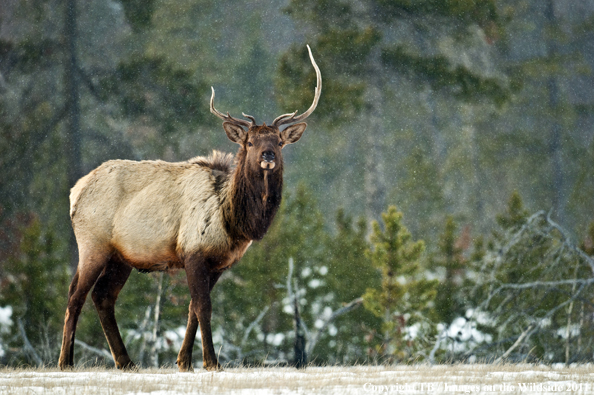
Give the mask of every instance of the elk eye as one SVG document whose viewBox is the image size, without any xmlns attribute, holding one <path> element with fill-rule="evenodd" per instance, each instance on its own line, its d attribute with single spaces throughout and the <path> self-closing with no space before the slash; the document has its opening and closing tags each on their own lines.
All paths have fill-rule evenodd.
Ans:
<svg viewBox="0 0 594 395">
<path fill-rule="evenodd" d="M 279 146 L 283 146 L 283 142 L 281 142 L 283 141 L 279 142 Z"/>
<path fill-rule="evenodd" d="M 249 141 L 247 145 L 250 147 L 251 147 L 254 145 L 250 142 Z"/>
</svg>

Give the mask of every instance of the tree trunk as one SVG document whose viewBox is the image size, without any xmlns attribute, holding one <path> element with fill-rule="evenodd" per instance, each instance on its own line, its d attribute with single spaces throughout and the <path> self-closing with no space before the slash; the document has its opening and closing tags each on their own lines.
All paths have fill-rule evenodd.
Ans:
<svg viewBox="0 0 594 395">
<path fill-rule="evenodd" d="M 383 103 L 382 82 L 381 77 L 382 73 L 381 58 L 381 48 L 377 45 L 372 52 L 371 59 L 369 65 L 369 73 L 370 77 L 369 82 L 365 96 L 365 105 L 364 128 L 363 132 L 367 137 L 367 150 L 364 154 L 366 159 L 365 174 L 366 214 L 367 218 L 371 218 L 376 220 L 381 223 L 381 213 L 386 207 L 386 185 L 384 167 L 384 157 L 383 146 L 385 142 L 385 128 L 383 120 Z"/>
<path fill-rule="evenodd" d="M 299 311 L 297 297 L 297 293 L 295 293 L 294 298 L 294 315 L 295 333 L 294 356 L 294 365 L 297 369 L 306 367 L 307 362 L 306 345 L 306 341 L 305 337 L 301 328 L 301 319 Z"/>
<path fill-rule="evenodd" d="M 159 272 L 158 277 L 159 277 L 158 282 L 157 297 L 155 302 L 154 317 L 154 321 L 151 339 L 150 360 L 150 366 L 157 368 L 159 367 L 158 349 L 158 340 L 160 321 L 160 306 L 162 297 L 163 289 L 163 272 Z"/>
<path fill-rule="evenodd" d="M 80 85 L 79 81 L 77 52 L 76 50 L 78 34 L 77 29 L 77 17 L 76 0 L 66 0 L 65 9 L 64 39 L 66 48 L 65 55 L 65 68 L 64 72 L 65 96 L 67 115 L 64 150 L 68 159 L 68 169 L 67 171 L 69 188 L 73 187 L 77 180 L 82 176 L 81 149 L 80 114 L 80 101 L 79 97 Z M 73 273 L 76 269 L 78 256 L 76 241 L 72 232 L 70 234 L 69 245 L 71 253 L 71 266 Z"/>
<path fill-rule="evenodd" d="M 551 74 L 548 78 L 546 84 L 548 92 L 549 108 L 552 115 L 550 126 L 549 151 L 551 162 L 552 180 L 552 206 L 556 211 L 559 222 L 563 223 L 565 215 L 565 186 L 563 181 L 564 175 L 562 152 L 562 127 L 559 120 L 561 113 L 559 102 L 559 89 L 557 75 Z M 554 0 L 549 0 L 547 6 L 545 14 L 547 21 L 547 27 L 549 31 L 545 33 L 548 37 L 547 42 L 548 56 L 550 60 L 557 61 L 558 50 L 553 33 L 558 27 L 557 20 L 555 14 Z"/>
</svg>

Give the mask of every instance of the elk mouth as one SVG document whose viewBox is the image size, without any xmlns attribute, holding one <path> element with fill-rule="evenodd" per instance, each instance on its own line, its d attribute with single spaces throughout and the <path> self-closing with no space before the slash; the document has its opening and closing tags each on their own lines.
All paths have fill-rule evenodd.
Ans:
<svg viewBox="0 0 594 395">
<path fill-rule="evenodd" d="M 274 161 L 270 161 L 262 160 L 260 164 L 261 168 L 265 170 L 270 170 L 274 169 L 275 165 L 276 165 Z"/>
</svg>

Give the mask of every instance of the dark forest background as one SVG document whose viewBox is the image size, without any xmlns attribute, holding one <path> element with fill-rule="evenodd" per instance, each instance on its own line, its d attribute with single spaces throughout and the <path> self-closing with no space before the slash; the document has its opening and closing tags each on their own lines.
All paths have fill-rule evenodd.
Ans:
<svg viewBox="0 0 594 395">
<path fill-rule="evenodd" d="M 316 79 L 305 46 L 309 43 L 325 79 L 321 100 L 300 143 L 285 149 L 285 199 L 268 236 L 252 246 L 240 264 L 223 276 L 213 292 L 213 340 L 223 362 L 233 364 L 296 363 L 296 355 L 305 355 L 301 362 L 341 364 L 431 361 L 530 361 L 571 363 L 593 360 L 594 188 L 594 1 L 530 0 L 218 0 L 2 0 L 0 12 L 0 364 L 56 364 L 68 286 L 78 259 L 68 214 L 68 194 L 75 181 L 109 158 L 180 161 L 215 150 L 236 151 L 208 107 L 211 85 L 217 90 L 217 108 L 238 117 L 242 111 L 268 123 L 281 113 L 309 108 Z M 185 328 L 189 298 L 183 272 L 173 275 L 134 273 L 122 292 L 116 312 L 131 357 L 145 366 L 173 365 Z M 94 308 L 89 300 L 78 326 L 76 360 L 81 364 L 112 363 Z M 199 341 L 193 354 L 200 360 Z"/>
</svg>

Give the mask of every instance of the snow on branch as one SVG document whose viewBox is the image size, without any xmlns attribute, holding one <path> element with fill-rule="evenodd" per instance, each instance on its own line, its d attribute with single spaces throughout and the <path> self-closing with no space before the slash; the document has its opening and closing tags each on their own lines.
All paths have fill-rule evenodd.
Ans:
<svg viewBox="0 0 594 395">
<path fill-rule="evenodd" d="M 589 256 L 571 241 L 567 231 L 550 218 L 550 213 L 539 211 L 526 219 L 524 224 L 495 240 L 501 247 L 493 249 L 474 264 L 475 282 L 469 293 L 469 297 L 476 300 L 477 306 L 469 320 L 473 320 L 492 336 L 493 340 L 489 345 L 467 351 L 465 355 L 479 355 L 481 350 L 491 349 L 484 356 L 500 355 L 494 361 L 499 362 L 506 359 L 521 360 L 528 358 L 556 361 L 565 359 L 566 363 L 583 359 L 594 352 L 593 334 L 591 329 L 594 306 L 589 295 L 594 292 L 594 258 Z M 477 314 L 483 314 L 482 322 L 478 323 Z"/>
</svg>

